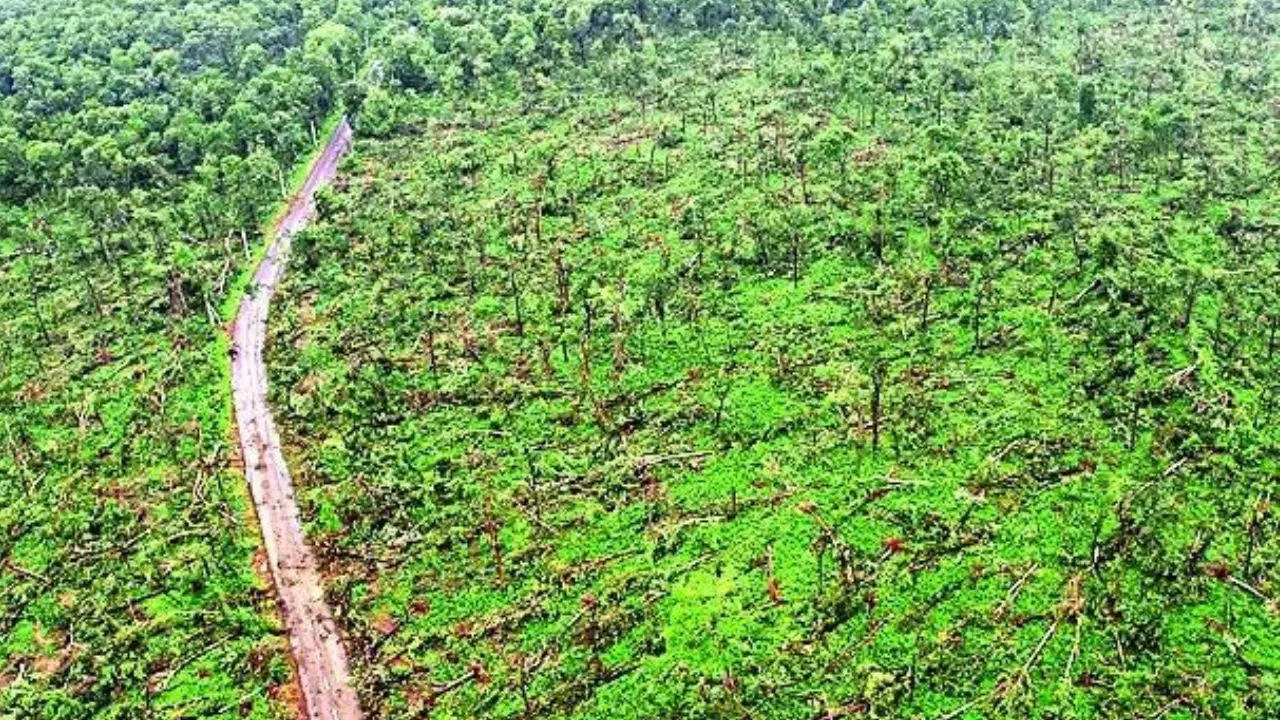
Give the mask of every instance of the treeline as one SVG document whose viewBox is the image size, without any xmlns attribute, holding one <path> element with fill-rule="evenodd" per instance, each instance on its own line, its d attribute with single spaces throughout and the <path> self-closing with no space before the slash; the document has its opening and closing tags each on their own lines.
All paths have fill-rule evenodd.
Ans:
<svg viewBox="0 0 1280 720">
<path fill-rule="evenodd" d="M 867 0 L 684 3 L 671 0 L 591 0 L 568 3 L 534 0 L 508 4 L 469 0 L 447 3 L 410 3 L 391 0 L 244 0 L 233 2 L 61 0 L 28 7 L 19 2 L 0 14 L 0 200 L 21 201 L 52 188 L 82 186 L 123 189 L 159 186 L 202 171 L 208 175 L 227 157 L 243 157 L 259 149 L 285 165 L 313 143 L 308 128 L 341 102 L 358 112 L 371 97 L 367 130 L 379 135 L 391 125 L 396 91 L 460 93 L 495 84 L 534 91 L 608 53 L 646 50 L 659 35 L 712 32 L 734 43 L 761 29 L 783 31 L 855 56 L 877 47 L 878 67 L 857 67 L 887 87 L 908 85 L 919 58 L 951 35 L 989 44 L 1018 36 L 1034 43 L 1051 20 L 1050 4 L 1039 0 Z M 1250 34 L 1266 34 L 1277 22 L 1257 0 L 1216 16 Z M 1080 63 L 1089 63 L 1090 28 L 1080 27 Z M 1138 5 L 1130 2 L 1095 2 L 1094 6 Z M 371 60 L 361 72 L 366 49 Z"/>
<path fill-rule="evenodd" d="M 658 36 L 687 33 L 711 33 L 733 38 L 758 29 L 789 30 L 818 39 L 814 34 L 826 34 L 832 19 L 851 12 L 856 17 L 869 14 L 883 22 L 882 15 L 914 12 L 915 2 L 816 2 L 800 0 L 773 2 L 712 2 L 686 3 L 669 0 L 593 0 L 565 3 L 537 0 L 508 4 L 469 0 L 446 4 L 418 4 L 399 17 L 397 26 L 386 28 L 387 40 L 378 47 L 369 86 L 428 92 L 468 92 L 489 81 L 535 89 L 553 74 L 561 77 L 614 50 L 640 50 Z M 970 3 L 985 17 L 991 2 Z M 1010 11 L 1014 4 L 997 3 Z M 1009 14 L 1001 9 L 995 16 Z"/>
<path fill-rule="evenodd" d="M 413 94 L 473 94 L 484 88 L 500 87 L 530 95 L 562 85 L 576 73 L 611 71 L 638 87 L 641 75 L 661 65 L 654 42 L 673 35 L 717 36 L 724 47 L 738 49 L 764 31 L 793 38 L 806 45 L 830 48 L 839 60 L 828 70 L 846 75 L 849 92 L 899 94 L 912 90 L 932 91 L 933 96 L 974 85 L 969 66 L 956 59 L 946 78 L 926 78 L 922 59 L 946 47 L 985 46 L 989 55 L 997 43 L 1014 42 L 1044 48 L 1052 28 L 1058 41 L 1071 34 L 1076 74 L 1085 76 L 1097 70 L 1098 46 L 1105 40 L 1087 19 L 1068 29 L 1053 26 L 1069 16 L 1043 0 L 814 0 L 677 2 L 673 0 L 590 0 L 567 3 L 539 0 L 509 3 L 462 0 L 446 4 L 423 3 L 401 8 L 378 29 L 382 36 L 372 47 L 368 74 L 350 88 L 349 106 L 364 115 L 363 134 L 381 135 L 392 131 L 406 90 Z M 1239 58 L 1242 43 L 1275 34 L 1278 20 L 1260 0 L 1249 0 L 1227 8 L 1209 4 L 1192 14 L 1206 22 L 1172 28 L 1180 42 L 1197 43 L 1210 34 L 1228 30 L 1233 41 L 1219 51 Z M 1104 110 L 1100 87 L 1083 86 L 1070 89 L 1086 121 L 1098 120 Z M 1154 4 L 1140 0 L 1095 0 L 1076 18 L 1100 17 L 1099 13 L 1135 11 Z M 1269 82 L 1261 67 L 1253 71 L 1221 79 L 1225 86 L 1252 87 L 1261 95 Z M 1166 73 L 1162 68 L 1133 68 L 1158 76 Z M 1052 90 L 1061 78 L 1045 78 L 1045 90 Z M 916 87 L 938 79 L 932 88 Z"/>
</svg>

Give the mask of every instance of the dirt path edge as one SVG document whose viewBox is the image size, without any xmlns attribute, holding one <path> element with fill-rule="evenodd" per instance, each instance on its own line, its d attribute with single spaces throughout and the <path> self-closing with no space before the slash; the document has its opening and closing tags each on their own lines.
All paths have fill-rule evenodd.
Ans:
<svg viewBox="0 0 1280 720">
<path fill-rule="evenodd" d="M 307 720 L 361 720 L 363 715 L 351 681 L 340 634 L 327 605 L 314 554 L 306 543 L 293 487 L 267 400 L 267 375 L 263 358 L 269 303 L 286 266 L 291 236 L 306 226 L 315 213 L 314 193 L 333 179 L 340 158 L 350 147 L 353 132 L 344 116 L 310 168 L 306 180 L 277 225 L 276 232 L 239 305 L 232 330 L 231 385 L 245 475 L 251 491 L 269 565 L 289 638 L 302 696 L 303 711 Z"/>
</svg>

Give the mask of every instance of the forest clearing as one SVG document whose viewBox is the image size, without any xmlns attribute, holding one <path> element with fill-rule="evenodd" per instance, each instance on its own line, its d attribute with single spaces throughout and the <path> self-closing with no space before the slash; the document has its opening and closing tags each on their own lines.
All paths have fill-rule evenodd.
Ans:
<svg viewBox="0 0 1280 720">
<path fill-rule="evenodd" d="M 866 2 L 476 2 L 0 0 L 0 718 L 92 718 L 895 718 L 1271 718 L 1280 714 L 1280 523 L 1272 499 L 1280 468 L 1280 216 L 1280 12 L 1270 0 L 1139 1 L 873 0 Z"/>
</svg>

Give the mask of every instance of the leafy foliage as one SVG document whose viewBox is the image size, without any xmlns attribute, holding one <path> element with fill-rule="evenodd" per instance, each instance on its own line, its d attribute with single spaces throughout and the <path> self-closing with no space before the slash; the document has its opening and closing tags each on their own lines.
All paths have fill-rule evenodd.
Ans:
<svg viewBox="0 0 1280 720">
<path fill-rule="evenodd" d="M 370 713 L 376 717 L 1271 717 L 1280 713 L 1276 648 L 1277 306 L 1277 15 L 1265 0 L 1161 4 L 1116 0 L 1066 5 L 998 0 L 529 2 L 0 0 L 0 718 L 277 717 L 288 713 L 286 648 L 254 564 L 253 522 L 231 447 L 223 331 L 267 218 L 328 116 L 345 107 L 366 139 L 298 251 L 273 322 L 272 385 L 310 535 L 320 549 Z"/>
<path fill-rule="evenodd" d="M 97 0 L 57 0 L 0 17 L 0 136 L 0 198 L 25 199 L 64 184 L 120 190 L 152 186 L 213 169 L 228 156 L 241 156 L 257 146 L 276 158 L 291 160 L 309 148 L 308 122 L 318 123 L 333 105 L 343 80 L 356 71 L 360 42 L 354 31 L 326 17 L 320 3 L 291 4 L 260 0 L 241 2 L 101 2 Z"/>
<path fill-rule="evenodd" d="M 287 164 L 298 158 L 336 102 L 337 80 L 353 73 L 353 43 L 313 9 L 269 3 L 6 3 L 0 17 L 0 418 L 0 718 L 278 717 L 289 671 L 267 587 L 253 569 L 253 522 L 231 442 L 222 306 L 236 299 L 264 218 L 281 197 Z"/>
<path fill-rule="evenodd" d="M 1274 27 L 1235 6 L 1050 8 L 984 4 L 862 6 L 773 29 L 663 38 L 587 58 L 541 84 L 492 84 L 448 100 L 429 93 L 387 94 L 396 122 L 378 113 L 380 140 L 363 140 L 316 225 L 299 239 L 273 331 L 274 400 L 307 518 L 345 622 L 368 710 L 378 717 L 1147 717 L 1265 717 L 1277 712 L 1275 460 L 1276 140 Z"/>
</svg>

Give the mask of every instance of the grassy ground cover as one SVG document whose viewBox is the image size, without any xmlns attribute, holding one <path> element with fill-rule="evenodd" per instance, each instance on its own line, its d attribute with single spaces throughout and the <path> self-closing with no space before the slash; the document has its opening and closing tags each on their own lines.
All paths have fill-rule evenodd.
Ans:
<svg viewBox="0 0 1280 720">
<path fill-rule="evenodd" d="M 910 42 L 802 46 L 779 36 L 672 42 L 591 68 L 591 79 L 525 93 L 401 108 L 396 138 L 361 141 L 314 228 L 300 237 L 272 325 L 273 404 L 369 712 L 376 717 L 1267 717 L 1280 711 L 1277 634 L 1276 432 L 1276 113 L 1257 99 L 1276 87 L 1268 44 L 1240 45 L 1195 13 L 1131 12 L 1093 16 L 1079 43 L 916 38 Z"/>
</svg>

